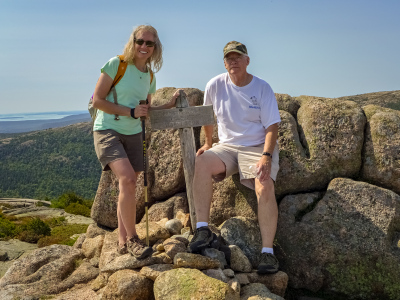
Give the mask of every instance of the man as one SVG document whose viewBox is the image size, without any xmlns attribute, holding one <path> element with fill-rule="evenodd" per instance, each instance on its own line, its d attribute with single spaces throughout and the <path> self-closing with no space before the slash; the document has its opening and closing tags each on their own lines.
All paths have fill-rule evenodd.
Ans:
<svg viewBox="0 0 400 300">
<path fill-rule="evenodd" d="M 269 274 L 278 272 L 279 264 L 273 252 L 273 243 L 276 231 L 278 215 L 278 209 L 275 197 L 274 184 L 279 167 L 279 152 L 277 144 L 278 126 L 280 118 L 277 102 L 274 94 L 268 83 L 261 79 L 248 73 L 247 69 L 250 59 L 245 45 L 236 41 L 231 41 L 224 48 L 224 65 L 228 72 L 217 76 L 210 80 L 206 86 L 204 98 L 204 105 L 212 104 L 218 123 L 219 144 L 212 144 L 213 125 L 205 126 L 205 143 L 198 151 L 196 155 L 195 172 L 193 186 L 194 201 L 197 218 L 197 227 L 193 238 L 189 245 L 189 251 L 193 253 L 199 253 L 213 241 L 213 235 L 208 225 L 212 195 L 212 179 L 219 181 L 239 171 L 241 183 L 255 190 L 258 201 L 258 217 L 262 240 L 262 251 L 258 273 L 263 274 Z M 251 168 L 258 171 L 253 173 Z"/>
</svg>

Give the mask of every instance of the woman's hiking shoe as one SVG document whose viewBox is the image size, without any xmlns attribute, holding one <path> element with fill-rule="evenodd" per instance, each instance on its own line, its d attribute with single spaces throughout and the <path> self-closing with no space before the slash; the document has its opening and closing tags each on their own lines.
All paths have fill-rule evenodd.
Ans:
<svg viewBox="0 0 400 300">
<path fill-rule="evenodd" d="M 145 243 L 138 238 L 138 236 L 134 236 L 127 240 L 127 249 L 129 253 L 133 256 L 138 259 L 143 259 L 149 256 L 153 253 L 153 251 L 152 247 L 148 247 Z"/>
<path fill-rule="evenodd" d="M 196 230 L 194 236 L 190 242 L 188 246 L 188 251 L 191 253 L 199 253 L 204 249 L 210 246 L 210 243 L 213 241 L 214 237 L 212 231 L 207 227 L 201 227 L 197 229 Z"/>
<path fill-rule="evenodd" d="M 127 247 L 127 243 L 125 243 L 121 246 L 120 247 L 119 242 L 117 242 L 117 245 L 118 249 L 117 247 L 118 251 L 117 249 L 118 254 L 123 255 L 128 253 Z"/>
<path fill-rule="evenodd" d="M 279 263 L 275 255 L 268 253 L 262 253 L 260 259 L 260 264 L 259 262 L 257 273 L 260 274 L 273 274 L 277 272 L 278 272 L 279 267 Z"/>
</svg>

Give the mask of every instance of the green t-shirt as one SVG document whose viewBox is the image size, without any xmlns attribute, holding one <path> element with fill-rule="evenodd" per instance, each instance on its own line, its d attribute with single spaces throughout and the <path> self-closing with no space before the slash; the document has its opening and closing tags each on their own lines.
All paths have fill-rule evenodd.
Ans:
<svg viewBox="0 0 400 300">
<path fill-rule="evenodd" d="M 132 108 L 136 107 L 139 103 L 140 100 L 146 100 L 148 95 L 156 92 L 156 80 L 154 75 L 151 85 L 150 82 L 150 72 L 144 73 L 138 70 L 135 65 L 129 64 L 122 78 L 115 87 L 117 95 L 118 104 Z M 114 130 L 122 134 L 129 135 L 136 134 L 142 131 L 140 118 L 136 119 L 126 116 L 119 116 L 120 120 L 114 120 L 115 116 L 112 114 L 108 114 L 100 110 L 98 110 L 93 129 L 95 131 L 110 129 Z M 117 73 L 119 62 L 119 57 L 115 57 L 111 59 L 102 67 L 101 72 L 104 72 L 114 79 Z M 111 91 L 106 98 L 109 101 L 114 103 L 113 94 Z"/>
</svg>

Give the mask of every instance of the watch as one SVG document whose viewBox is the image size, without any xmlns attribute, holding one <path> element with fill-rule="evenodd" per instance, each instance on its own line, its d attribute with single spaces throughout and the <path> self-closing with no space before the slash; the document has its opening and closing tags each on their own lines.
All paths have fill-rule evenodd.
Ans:
<svg viewBox="0 0 400 300">
<path fill-rule="evenodd" d="M 272 154 L 268 152 L 263 152 L 262 155 L 268 156 L 272 158 Z"/>
</svg>

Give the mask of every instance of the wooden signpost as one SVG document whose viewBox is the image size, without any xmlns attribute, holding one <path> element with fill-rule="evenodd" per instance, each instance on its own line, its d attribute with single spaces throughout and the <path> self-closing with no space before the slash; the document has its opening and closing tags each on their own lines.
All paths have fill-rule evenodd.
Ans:
<svg viewBox="0 0 400 300">
<path fill-rule="evenodd" d="M 195 230 L 196 226 L 196 218 L 193 195 L 193 185 L 196 151 L 193 131 L 193 127 L 197 127 L 205 125 L 210 125 L 214 124 L 214 115 L 212 105 L 204 106 L 194 106 L 190 107 L 185 94 L 182 90 L 176 101 L 176 108 L 150 111 L 151 130 L 174 129 L 179 129 L 180 140 L 186 186 L 192 229 Z"/>
</svg>

